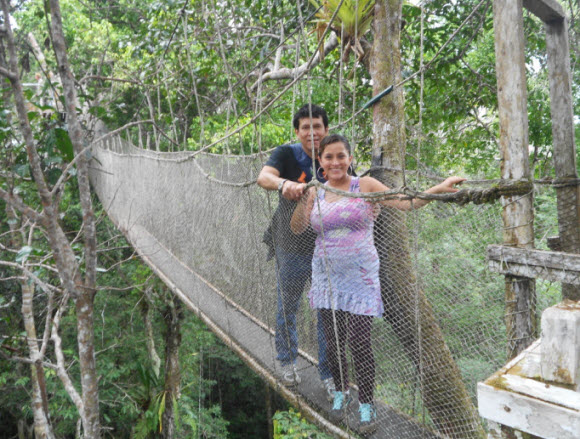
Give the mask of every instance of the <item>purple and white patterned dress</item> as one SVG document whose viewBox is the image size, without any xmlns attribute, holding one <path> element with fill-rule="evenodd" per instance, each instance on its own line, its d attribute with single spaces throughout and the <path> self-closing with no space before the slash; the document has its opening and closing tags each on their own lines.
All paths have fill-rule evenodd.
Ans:
<svg viewBox="0 0 580 439">
<path fill-rule="evenodd" d="M 312 285 L 308 296 L 312 308 L 341 310 L 360 315 L 381 316 L 384 310 L 380 292 L 379 275 L 379 258 L 374 244 L 373 231 L 375 218 L 373 204 L 361 199 L 343 197 L 334 202 L 326 202 L 324 190 L 319 189 L 310 217 L 312 227 L 317 234 L 316 244 L 312 264 Z M 349 192 L 360 193 L 359 177 L 351 177 Z"/>
</svg>

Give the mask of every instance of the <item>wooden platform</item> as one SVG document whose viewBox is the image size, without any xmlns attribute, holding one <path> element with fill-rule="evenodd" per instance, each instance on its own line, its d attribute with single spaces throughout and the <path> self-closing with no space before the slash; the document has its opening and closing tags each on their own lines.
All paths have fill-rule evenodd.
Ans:
<svg viewBox="0 0 580 439">
<path fill-rule="evenodd" d="M 569 301 L 550 308 L 542 314 L 542 337 L 484 382 L 478 384 L 478 402 L 480 415 L 490 421 L 490 438 L 505 438 L 500 427 L 493 427 L 493 423 L 531 434 L 542 438 L 565 439 L 580 439 L 580 371 L 578 366 L 580 347 L 580 302 L 576 303 Z"/>
</svg>

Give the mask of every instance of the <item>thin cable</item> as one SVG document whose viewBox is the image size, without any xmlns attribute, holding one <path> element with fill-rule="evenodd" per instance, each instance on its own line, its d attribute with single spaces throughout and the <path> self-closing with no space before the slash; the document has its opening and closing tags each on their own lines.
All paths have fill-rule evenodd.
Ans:
<svg viewBox="0 0 580 439">
<path fill-rule="evenodd" d="M 419 383 L 421 395 L 425 395 L 425 383 L 424 362 L 422 348 L 423 343 L 422 334 L 420 293 L 423 289 L 421 282 L 421 275 L 418 271 L 417 276 L 417 288 L 415 288 L 415 322 L 417 329 L 419 366 Z M 420 29 L 420 91 L 419 114 L 419 134 L 417 152 L 417 156 L 421 158 L 421 151 L 423 132 L 423 124 L 424 88 L 424 70 L 423 66 L 424 60 L 424 4 L 421 4 Z M 419 243 L 418 244 L 420 234 L 421 222 L 417 220 L 417 215 L 413 215 L 415 236 L 414 243 L 414 262 L 416 267 L 418 267 Z M 422 404 L 422 412 L 421 414 L 423 423 L 426 423 L 426 411 L 425 404 Z M 420 174 L 417 174 L 415 188 L 419 188 L 420 178 Z"/>
<path fill-rule="evenodd" d="M 474 15 L 477 10 L 486 2 L 491 0 L 481 0 L 481 2 L 477 5 L 475 7 L 469 15 L 460 25 L 455 31 L 448 39 L 428 63 L 424 65 L 422 69 L 415 72 L 411 75 L 393 86 L 394 88 L 399 87 L 403 85 L 407 82 L 413 79 L 421 73 L 421 70 L 426 71 L 428 70 L 441 53 L 450 43 L 456 36 L 461 29 L 469 22 Z M 362 112 L 366 110 L 366 108 L 362 108 L 357 111 L 348 119 L 342 122 L 342 124 L 331 128 L 338 128 L 345 125 L 350 122 L 355 118 Z"/>
<path fill-rule="evenodd" d="M 356 46 L 358 38 L 358 21 L 359 13 L 358 15 L 359 2 L 360 1 L 356 0 L 355 5 L 355 31 L 353 47 L 354 64 L 353 69 L 353 89 L 352 108 L 352 112 L 355 113 L 356 111 L 356 83 L 358 63 L 358 57 L 354 49 Z M 352 123 L 351 134 L 352 150 L 351 155 L 355 156 L 356 146 L 356 118 L 352 118 Z"/>
</svg>

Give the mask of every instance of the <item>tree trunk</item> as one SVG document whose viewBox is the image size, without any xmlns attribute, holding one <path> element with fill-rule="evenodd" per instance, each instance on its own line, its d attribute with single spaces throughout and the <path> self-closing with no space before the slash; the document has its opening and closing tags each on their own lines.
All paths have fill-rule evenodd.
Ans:
<svg viewBox="0 0 580 439">
<path fill-rule="evenodd" d="M 49 421 L 49 417 L 45 376 L 44 369 L 41 364 L 43 354 L 39 348 L 33 307 L 35 286 L 28 278 L 19 280 L 22 296 L 22 302 L 21 309 L 27 344 L 29 351 L 29 358 L 33 362 L 30 366 L 32 390 L 31 401 L 31 405 L 34 421 L 34 433 L 36 438 L 43 439 L 53 439 L 54 437 Z M 22 233 L 16 225 L 19 224 L 17 215 L 10 205 L 6 205 L 6 218 L 13 220 L 9 222 L 11 236 L 10 241 L 10 247 L 17 249 L 22 247 L 24 239 Z M 51 318 L 47 314 L 47 319 Z"/>
<path fill-rule="evenodd" d="M 162 436 L 165 439 L 171 439 L 175 437 L 175 412 L 178 408 L 173 405 L 180 399 L 180 380 L 179 349 L 181 341 L 180 325 L 182 317 L 182 305 L 177 297 L 169 293 L 166 297 L 167 307 L 164 313 L 164 318 L 167 330 L 165 337 L 165 342 L 166 346 L 165 353 L 165 410 L 163 415 Z"/>
<path fill-rule="evenodd" d="M 386 241 L 385 245 L 377 245 L 381 262 L 380 277 L 387 318 L 392 324 L 394 330 L 414 364 L 422 382 L 423 400 L 437 428 L 441 433 L 457 438 L 482 438 L 484 434 L 475 409 L 457 367 L 445 342 L 430 305 L 423 292 L 419 290 L 412 262 L 404 212 L 384 209 L 376 224 L 377 243 Z M 401 171 L 388 177 L 382 172 L 373 175 L 392 187 L 402 187 L 406 142 L 403 88 L 396 88 L 393 92 L 374 106 L 372 167 L 381 166 Z M 374 44 L 370 63 L 374 95 L 401 80 L 400 60 L 400 34 L 402 14 L 402 0 L 382 0 L 375 3 Z"/>
<path fill-rule="evenodd" d="M 82 403 L 66 372 L 63 358 L 59 358 L 59 375 L 76 406 L 82 419 L 85 438 L 94 439 L 100 438 L 100 429 L 96 366 L 94 351 L 93 316 L 93 303 L 96 290 L 96 230 L 88 176 L 88 159 L 85 154 L 77 158 L 77 179 L 83 215 L 84 257 L 84 271 L 80 267 L 75 254 L 66 236 L 59 223 L 59 214 L 56 193 L 50 189 L 43 173 L 40 158 L 27 114 L 22 87 L 19 79 L 17 57 L 10 21 L 5 20 L 4 33 L 8 51 L 8 68 L 0 70 L 11 82 L 22 135 L 26 145 L 26 149 L 31 171 L 43 209 L 42 214 L 25 205 L 18 197 L 0 188 L 2 198 L 37 224 L 45 227 L 47 238 L 51 247 L 62 284 L 67 294 L 75 300 L 77 316 L 80 376 L 82 389 Z M 67 58 L 60 8 L 58 0 L 50 0 L 52 40 L 58 64 L 58 69 L 63 86 L 70 139 L 77 154 L 82 150 L 82 131 L 76 113 L 77 101 L 73 78 Z M 0 0 L 4 16 L 9 17 L 9 1 Z M 53 341 L 60 343 L 57 327 L 53 326 L 52 335 Z M 62 352 L 60 346 L 54 350 L 58 357 Z"/>
<path fill-rule="evenodd" d="M 48 414 L 48 407 L 45 376 L 44 370 L 41 364 L 41 356 L 38 348 L 36 330 L 33 311 L 34 284 L 24 281 L 20 282 L 22 293 L 22 311 L 30 359 L 36 363 L 31 364 L 32 404 L 32 409 L 34 417 L 34 428 L 35 438 L 42 439 L 53 439 L 54 437 L 49 421 Z"/>
<path fill-rule="evenodd" d="M 77 321 L 80 374 L 85 415 L 83 421 L 84 437 L 89 438 L 100 438 L 101 433 L 99 415 L 98 382 L 97 377 L 94 344 L 94 299 L 96 291 L 96 228 L 90 190 L 88 166 L 88 157 L 83 153 L 77 160 L 77 174 L 80 202 L 83 214 L 83 225 L 85 272 L 82 284 L 77 283 L 73 291 L 77 317 Z M 51 22 L 51 32 L 54 49 L 64 93 L 66 115 L 69 128 L 69 135 L 76 155 L 80 154 L 83 149 L 83 135 L 81 126 L 77 116 L 78 101 L 73 76 L 68 61 L 59 0 L 50 0 Z"/>
<path fill-rule="evenodd" d="M 158 355 L 155 345 L 153 325 L 151 319 L 151 307 L 149 301 L 148 293 L 147 291 L 143 294 L 145 296 L 141 302 L 141 310 L 143 317 L 145 326 L 146 342 L 147 350 L 152 366 L 154 372 L 156 377 L 159 377 L 160 370 L 161 364 L 161 360 Z M 149 286 L 147 289 L 150 290 Z"/>
<path fill-rule="evenodd" d="M 92 294 L 85 293 L 79 295 L 75 301 L 75 306 L 77 321 L 77 340 L 79 351 L 79 363 L 81 370 L 81 376 L 82 396 L 85 412 L 85 419 L 83 419 L 84 438 L 100 438 L 100 432 L 98 386 L 94 344 L 94 302 Z"/>
</svg>

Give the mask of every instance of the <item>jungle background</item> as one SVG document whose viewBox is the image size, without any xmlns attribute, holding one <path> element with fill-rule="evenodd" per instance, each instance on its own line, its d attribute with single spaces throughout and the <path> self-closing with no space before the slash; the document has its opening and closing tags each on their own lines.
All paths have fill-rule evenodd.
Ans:
<svg viewBox="0 0 580 439">
<path fill-rule="evenodd" d="M 291 119 L 294 110 L 307 101 L 325 106 L 333 125 L 345 122 L 341 129 L 354 141 L 359 169 L 367 169 L 371 160 L 372 112 L 360 112 L 354 123 L 347 121 L 373 94 L 364 51 L 373 42 L 372 15 L 351 10 L 372 11 L 373 2 L 347 2 L 339 17 L 346 28 L 356 26 L 360 37 L 348 39 L 347 32 L 311 72 L 275 100 L 258 119 L 253 118 L 291 82 L 289 77 L 260 81 L 260 75 L 305 64 L 317 49 L 318 39 L 333 9 L 317 11 L 317 2 L 226 0 L 119 0 L 3 1 L 0 27 L 0 189 L 0 438 L 32 437 L 39 404 L 49 416 L 47 437 L 202 437 L 207 438 L 326 437 L 291 408 L 187 310 L 147 268 L 108 219 L 95 196 L 86 197 L 81 160 L 82 142 L 75 136 L 71 112 L 93 114 L 113 129 L 129 126 L 134 144 L 161 151 L 200 150 L 221 154 L 249 154 L 294 140 Z M 417 76 L 405 83 L 408 170 L 421 169 L 429 162 L 429 172 L 489 179 L 499 178 L 499 158 L 492 1 L 434 0 L 418 4 L 404 2 L 401 39 L 402 77 L 411 77 L 424 61 L 433 59 L 421 82 Z M 550 109 L 543 24 L 525 12 L 530 142 L 530 161 L 535 179 L 552 178 Z M 85 329 L 79 305 L 94 278 L 87 301 L 93 308 L 88 340 L 94 347 L 98 432 L 90 435 L 78 408 L 89 409 L 89 399 L 75 402 L 61 376 L 67 375 L 73 388 L 83 387 Z M 54 217 L 63 233 L 62 243 L 73 258 L 84 283 L 77 296 L 68 294 L 49 227 L 22 207 L 27 206 L 39 213 L 48 209 L 39 183 L 40 175 L 53 196 Z M 558 232 L 553 192 L 535 193 L 537 237 L 540 243 Z M 569 15 L 574 101 L 579 101 L 576 63 L 580 54 L 579 1 L 562 2 Z M 63 62 L 58 44 L 56 6 L 60 7 L 65 50 L 77 96 L 72 108 L 67 100 L 67 82 L 60 79 Z M 557 285 L 538 287 L 538 313 L 559 294 Z M 26 113 L 19 111 L 14 72 L 22 85 Z M 33 326 L 40 351 L 35 353 L 30 345 Z M 224 141 L 216 142 L 249 121 L 248 126 Z M 32 143 L 37 153 L 37 163 L 29 154 Z M 423 10 L 423 42 L 421 46 L 421 6 Z M 483 252 L 473 238 L 473 252 Z M 466 285 L 465 291 L 483 287 Z"/>
</svg>

